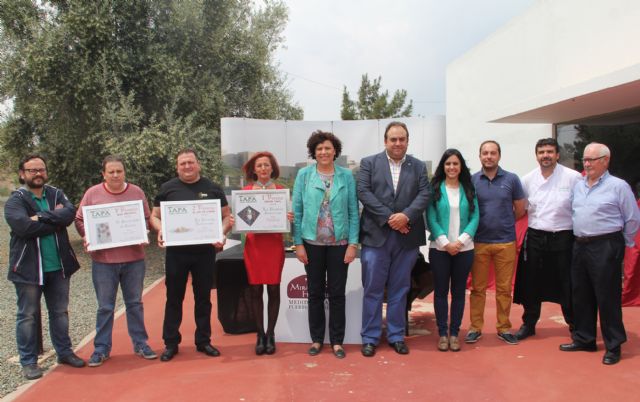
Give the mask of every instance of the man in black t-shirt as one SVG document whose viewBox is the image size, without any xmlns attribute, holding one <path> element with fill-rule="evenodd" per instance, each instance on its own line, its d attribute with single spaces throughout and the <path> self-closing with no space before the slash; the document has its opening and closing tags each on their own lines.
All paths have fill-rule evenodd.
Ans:
<svg viewBox="0 0 640 402">
<path fill-rule="evenodd" d="M 182 319 L 182 306 L 189 274 L 191 272 L 195 306 L 194 311 L 196 325 L 195 342 L 198 351 L 214 357 L 219 356 L 220 352 L 211 345 L 211 304 L 210 297 L 213 280 L 215 256 L 216 249 L 221 249 L 224 243 L 218 243 L 211 245 L 206 244 L 200 245 L 176 246 L 167 247 L 165 264 L 166 280 L 166 301 L 163 325 L 163 337 L 165 348 L 160 361 L 170 361 L 178 352 L 178 346 L 182 339 L 179 330 Z M 158 233 L 158 244 L 163 247 L 160 201 L 186 201 L 204 199 L 220 199 L 223 228 L 225 234 L 231 229 L 230 210 L 225 195 L 221 187 L 208 179 L 200 176 L 200 165 L 194 149 L 184 149 L 178 153 L 176 166 L 178 177 L 164 183 L 154 200 L 154 206 L 152 211 L 151 224 Z"/>
</svg>

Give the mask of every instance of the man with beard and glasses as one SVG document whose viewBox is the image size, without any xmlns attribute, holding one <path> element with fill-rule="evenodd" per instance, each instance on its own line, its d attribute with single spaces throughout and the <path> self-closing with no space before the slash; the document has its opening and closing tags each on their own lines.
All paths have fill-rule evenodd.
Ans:
<svg viewBox="0 0 640 402">
<path fill-rule="evenodd" d="M 535 334 L 535 328 L 541 313 L 541 301 L 560 303 L 565 322 L 573 329 L 573 310 L 571 304 L 571 284 L 570 271 L 573 242 L 571 207 L 571 192 L 576 182 L 582 177 L 578 172 L 558 164 L 560 156 L 558 142 L 552 138 L 543 138 L 536 143 L 535 153 L 539 166 L 521 179 L 527 202 L 528 220 L 528 228 L 519 260 L 514 291 L 514 302 L 524 305 L 523 323 L 516 335 L 519 341 Z"/>
<path fill-rule="evenodd" d="M 79 269 L 79 264 L 70 244 L 66 227 L 74 221 L 75 208 L 60 189 L 46 185 L 48 179 L 46 161 L 41 155 L 28 155 L 19 164 L 19 180 L 24 186 L 11 194 L 5 206 L 5 218 L 11 230 L 8 279 L 14 283 L 17 295 L 17 312 L 16 341 L 25 378 L 33 380 L 42 376 L 42 371 L 38 364 L 38 323 L 41 295 L 44 294 L 48 312 L 51 340 L 58 357 L 58 363 L 65 364 L 78 368 L 83 367 L 86 363 L 74 354 L 69 333 L 68 309 L 70 276 Z"/>
</svg>

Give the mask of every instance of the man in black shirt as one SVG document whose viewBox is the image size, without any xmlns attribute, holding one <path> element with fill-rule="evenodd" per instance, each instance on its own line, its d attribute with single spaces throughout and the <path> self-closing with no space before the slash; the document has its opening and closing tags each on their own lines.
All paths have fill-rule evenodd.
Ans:
<svg viewBox="0 0 640 402">
<path fill-rule="evenodd" d="M 196 325 L 195 342 L 198 351 L 214 357 L 219 356 L 220 352 L 211 345 L 211 307 L 210 295 L 213 282 L 213 271 L 216 249 L 221 249 L 224 243 L 218 243 L 211 245 L 206 244 L 200 245 L 176 246 L 167 247 L 165 264 L 166 278 L 166 301 L 163 328 L 163 339 L 165 343 L 165 348 L 160 361 L 170 361 L 178 352 L 178 346 L 182 339 L 179 330 L 182 319 L 182 305 L 186 290 L 188 276 L 191 272 L 195 305 L 194 312 Z M 154 200 L 151 221 L 153 228 L 158 231 L 158 244 L 163 247 L 160 201 L 185 201 L 205 199 L 220 199 L 223 228 L 225 234 L 231 229 L 230 210 L 225 195 L 221 187 L 208 179 L 200 176 L 201 169 L 194 149 L 184 149 L 178 153 L 176 166 L 178 177 L 164 183 Z"/>
</svg>

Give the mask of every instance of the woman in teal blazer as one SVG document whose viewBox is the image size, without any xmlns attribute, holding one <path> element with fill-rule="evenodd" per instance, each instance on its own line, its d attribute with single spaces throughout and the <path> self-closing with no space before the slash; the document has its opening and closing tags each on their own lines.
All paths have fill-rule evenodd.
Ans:
<svg viewBox="0 0 640 402">
<path fill-rule="evenodd" d="M 319 354 L 323 346 L 325 334 L 325 313 L 324 309 L 325 289 L 329 299 L 329 336 L 334 355 L 339 358 L 345 358 L 345 353 L 342 346 L 345 329 L 345 293 L 348 264 L 352 262 L 356 255 L 359 230 L 359 220 L 355 181 L 350 170 L 337 166 L 334 162 L 341 153 L 341 142 L 336 136 L 329 132 L 315 131 L 307 141 L 308 155 L 318 163 L 299 170 L 294 184 L 293 197 L 294 223 L 294 239 L 297 259 L 304 264 L 307 275 L 309 326 L 312 343 L 308 353 L 313 356 Z"/>
<path fill-rule="evenodd" d="M 469 170 L 460 152 L 455 149 L 449 149 L 444 152 L 431 182 L 434 192 L 434 196 L 426 211 L 428 228 L 430 232 L 430 247 L 429 258 L 434 280 L 434 306 L 439 336 L 437 346 L 440 351 L 460 351 L 460 344 L 458 336 L 464 309 L 466 283 L 473 260 L 474 253 L 473 237 L 477 229 L 479 220 L 479 211 L 477 199 Z M 449 322 L 448 305 L 449 288 L 451 288 L 451 316 Z"/>
</svg>

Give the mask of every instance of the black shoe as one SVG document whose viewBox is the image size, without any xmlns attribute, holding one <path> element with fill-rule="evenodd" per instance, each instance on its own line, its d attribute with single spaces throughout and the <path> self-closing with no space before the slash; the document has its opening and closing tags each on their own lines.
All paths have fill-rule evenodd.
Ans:
<svg viewBox="0 0 640 402">
<path fill-rule="evenodd" d="M 26 379 L 28 380 L 32 380 L 37 379 L 42 377 L 43 373 L 42 369 L 36 364 L 30 364 L 22 367 L 23 374 Z"/>
<path fill-rule="evenodd" d="M 523 324 L 515 335 L 518 341 L 523 340 L 531 336 L 535 336 L 535 326 L 531 326 L 526 324 Z"/>
<path fill-rule="evenodd" d="M 257 339 L 256 343 L 255 350 L 256 355 L 263 355 L 265 352 L 266 335 L 259 333 L 257 335 Z"/>
<path fill-rule="evenodd" d="M 345 351 L 341 345 L 334 345 L 334 347 L 332 347 L 334 356 L 339 359 L 342 359 L 346 357 L 346 355 Z M 339 346 L 340 347 L 336 349 L 335 346 Z"/>
<path fill-rule="evenodd" d="M 70 354 L 62 357 L 58 357 L 57 361 L 58 363 L 68 365 L 75 368 L 81 368 L 85 366 L 86 362 L 73 353 Z"/>
<path fill-rule="evenodd" d="M 274 334 L 269 334 L 271 335 L 266 335 L 266 339 L 265 352 L 268 355 L 272 355 L 276 352 L 275 338 Z"/>
<path fill-rule="evenodd" d="M 603 358 L 602 363 L 606 365 L 613 365 L 619 362 L 621 357 L 621 352 L 620 347 L 618 347 L 612 350 L 607 350 Z"/>
<path fill-rule="evenodd" d="M 167 346 L 163 352 L 160 358 L 161 361 L 166 362 L 171 360 L 178 354 L 179 350 L 178 346 L 174 346 Z"/>
<path fill-rule="evenodd" d="M 311 356 L 315 356 L 319 354 L 321 352 L 323 345 L 321 342 L 319 347 L 317 347 L 314 345 L 312 345 L 308 351 L 308 354 Z"/>
<path fill-rule="evenodd" d="M 560 351 L 568 352 L 581 351 L 586 351 L 593 352 L 597 351 L 597 347 L 595 343 L 593 344 L 587 344 L 585 345 L 574 342 L 566 344 L 561 344 L 559 347 Z"/>
<path fill-rule="evenodd" d="M 368 357 L 372 357 L 375 355 L 376 351 L 376 345 L 371 343 L 367 343 L 362 345 L 361 352 L 363 356 Z"/>
<path fill-rule="evenodd" d="M 204 344 L 202 345 L 197 345 L 196 349 L 197 351 L 205 354 L 208 356 L 212 357 L 216 357 L 220 356 L 220 354 L 219 350 L 214 347 L 210 344 Z"/>
<path fill-rule="evenodd" d="M 401 354 L 409 354 L 409 349 L 405 342 L 403 341 L 396 341 L 398 342 L 389 343 L 389 347 L 390 346 L 394 349 L 396 353 Z"/>
</svg>

